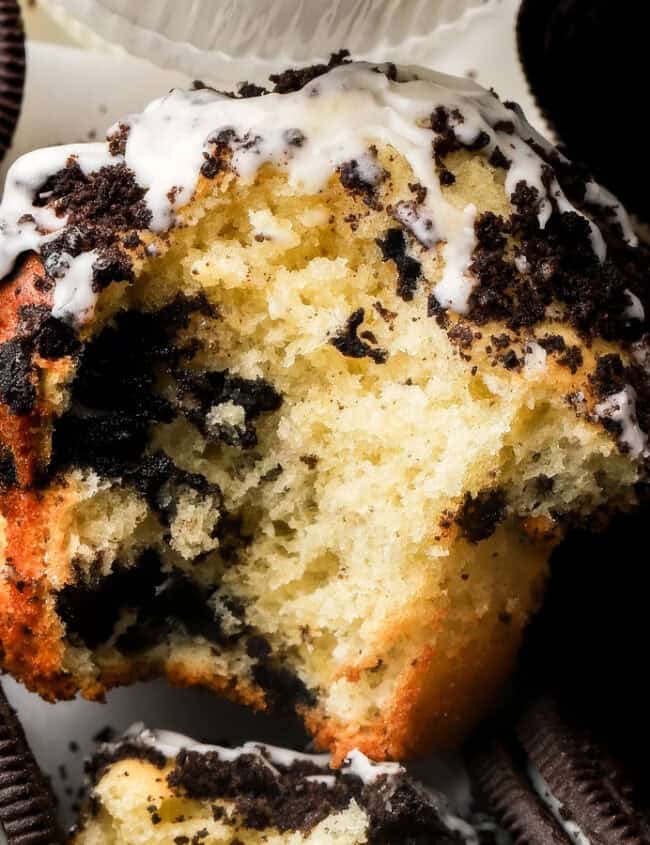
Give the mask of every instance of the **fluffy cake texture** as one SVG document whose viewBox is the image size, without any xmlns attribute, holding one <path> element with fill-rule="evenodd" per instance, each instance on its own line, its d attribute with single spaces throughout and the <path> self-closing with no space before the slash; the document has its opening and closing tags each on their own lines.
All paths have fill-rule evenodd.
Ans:
<svg viewBox="0 0 650 845">
<path fill-rule="evenodd" d="M 364 843 L 439 843 L 443 845 L 460 845 L 467 840 L 476 841 L 473 827 L 451 813 L 445 798 L 412 780 L 398 763 L 375 764 L 355 750 L 340 769 L 330 769 L 328 755 L 299 754 L 285 749 L 249 743 L 236 750 L 198 744 L 181 735 L 136 729 L 121 742 L 101 750 L 91 767 L 93 783 L 88 804 L 72 842 L 76 845 L 138 845 L 173 842 L 177 845 L 224 843 L 253 843 L 329 845 L 360 845 Z"/>
<path fill-rule="evenodd" d="M 647 476 L 648 386 L 645 346 L 648 258 L 616 201 L 533 132 L 516 108 L 470 82 L 421 71 L 347 63 L 339 56 L 327 67 L 282 74 L 271 93 L 247 85 L 234 97 L 206 89 L 173 93 L 112 128 L 105 143 L 37 151 L 16 162 L 8 178 L 0 237 L 0 360 L 1 516 L 0 647 L 3 667 L 46 698 L 99 697 L 111 686 L 162 673 L 178 684 L 201 684 L 260 709 L 277 704 L 299 711 L 320 748 L 331 748 L 338 763 L 354 747 L 376 759 L 403 758 L 457 742 L 487 707 L 512 665 L 524 627 L 540 602 L 549 553 L 570 524 L 597 524 L 614 510 L 632 508 Z"/>
</svg>

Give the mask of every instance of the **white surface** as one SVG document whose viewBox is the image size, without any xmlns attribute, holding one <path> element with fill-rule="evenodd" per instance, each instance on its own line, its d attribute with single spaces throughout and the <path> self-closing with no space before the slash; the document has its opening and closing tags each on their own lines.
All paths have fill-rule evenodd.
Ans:
<svg viewBox="0 0 650 845">
<path fill-rule="evenodd" d="M 237 743 L 253 739 L 279 744 L 300 744 L 304 738 L 297 724 L 252 714 L 201 690 L 176 690 L 159 681 L 112 692 L 104 705 L 79 700 L 51 705 L 26 692 L 9 678 L 4 680 L 5 690 L 20 715 L 39 762 L 50 775 L 61 800 L 62 817 L 70 822 L 70 808 L 82 779 L 82 756 L 91 750 L 93 735 L 107 724 L 120 731 L 138 719 L 152 726 L 188 733 L 201 740 Z M 171 87 L 188 81 L 179 73 L 160 70 L 143 60 L 39 43 L 29 44 L 26 99 L 15 141 L 4 167 L 18 154 L 44 145 L 101 138 L 106 128 L 124 113 L 142 108 L 148 101 Z M 533 123 L 541 125 L 531 102 L 516 57 L 513 31 L 516 0 L 500 0 L 497 15 L 486 8 L 478 12 L 459 40 L 450 35 L 443 43 L 436 44 L 426 62 L 438 70 L 463 75 L 472 70 L 481 84 L 494 87 L 503 98 L 520 101 Z M 457 779 L 456 765 L 438 761 L 415 767 L 434 781 Z M 80 743 L 80 751 L 69 751 L 70 740 Z M 397 59 L 414 61 L 408 52 Z M 65 779 L 57 767 L 63 764 L 66 768 Z M 461 794 L 466 786 L 460 782 Z"/>
<path fill-rule="evenodd" d="M 104 137 L 105 131 L 116 119 L 130 111 L 141 110 L 149 101 L 175 86 L 187 84 L 188 78 L 179 73 L 162 70 L 143 60 L 127 56 L 118 57 L 59 45 L 29 41 L 27 51 L 27 77 L 23 108 L 12 147 L 0 170 L 3 177 L 8 165 L 20 154 L 40 147 Z"/>
<path fill-rule="evenodd" d="M 193 76 L 237 79 L 242 71 L 255 82 L 294 63 L 326 59 L 330 53 L 344 47 L 360 58 L 392 60 L 406 42 L 412 62 L 428 57 L 432 38 L 445 37 L 447 27 L 458 25 L 477 8 L 498 5 L 502 0 L 330 0 L 326 4 L 319 0 L 192 0 L 191 4 L 170 0 L 135 3 L 131 0 L 39 0 L 51 15 L 71 36 L 84 44 L 106 49 L 123 48 L 135 55 L 147 57 L 161 66 L 180 70 Z"/>
</svg>

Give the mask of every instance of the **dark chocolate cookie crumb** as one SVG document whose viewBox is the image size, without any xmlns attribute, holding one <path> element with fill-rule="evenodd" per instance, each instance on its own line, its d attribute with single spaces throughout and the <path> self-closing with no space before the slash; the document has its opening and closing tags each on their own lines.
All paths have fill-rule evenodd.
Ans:
<svg viewBox="0 0 650 845">
<path fill-rule="evenodd" d="M 221 647 L 230 646 L 246 633 L 247 627 L 242 618 L 238 630 L 230 624 L 227 633 L 222 624 L 222 616 L 210 606 L 211 592 L 181 573 L 165 574 L 158 554 L 153 550 L 147 550 L 129 568 L 116 563 L 108 576 L 65 586 L 57 595 L 57 612 L 65 624 L 67 637 L 93 649 L 108 641 L 126 610 L 135 615 L 134 622 L 116 639 L 115 646 L 122 654 L 133 655 L 157 645 L 175 630 L 181 630 L 191 637 L 200 637 Z M 226 606 L 230 617 L 241 618 L 243 612 L 236 604 L 221 596 L 221 604 Z"/>
<path fill-rule="evenodd" d="M 400 778 L 396 784 L 384 776 L 374 783 L 365 786 L 360 800 L 370 818 L 368 837 L 371 843 L 413 843 L 413 845 L 423 845 L 434 842 L 438 845 L 459 845 L 462 841 L 459 835 L 451 831 L 442 821 L 432 803 L 428 801 L 420 788 L 408 778 Z"/>
<path fill-rule="evenodd" d="M 18 480 L 14 456 L 10 449 L 0 442 L 0 492 L 10 489 L 16 485 Z"/>
<path fill-rule="evenodd" d="M 19 314 L 19 320 L 16 332 L 17 336 L 29 343 L 38 354 L 45 359 L 54 360 L 74 354 L 82 347 L 73 329 L 70 325 L 51 315 L 49 307 L 44 305 L 26 305 L 21 308 Z"/>
<path fill-rule="evenodd" d="M 574 375 L 583 363 L 583 355 L 580 347 L 574 345 L 567 347 L 566 352 L 557 359 L 559 364 L 568 368 Z"/>
<path fill-rule="evenodd" d="M 562 335 L 555 334 L 555 335 L 546 334 L 543 338 L 538 338 L 537 342 L 547 353 L 562 352 L 566 349 L 566 343 Z"/>
<path fill-rule="evenodd" d="M 295 831 L 307 834 L 325 818 L 346 808 L 354 801 L 364 810 L 369 819 L 368 840 L 371 845 L 386 845 L 397 841 L 417 845 L 434 842 L 449 845 L 462 842 L 461 838 L 446 826 L 426 793 L 404 774 L 393 778 L 382 775 L 365 786 L 359 778 L 340 770 L 326 771 L 332 782 L 326 783 L 310 776 L 324 774 L 324 770 L 310 761 L 295 761 L 289 766 L 272 761 L 277 774 L 256 755 L 244 754 L 229 762 L 220 759 L 218 752 L 199 753 L 181 750 L 168 777 L 169 786 L 194 800 L 228 800 L 233 803 L 237 820 L 255 830 L 274 828 L 282 832 Z M 216 807 L 221 818 L 223 809 Z"/>
<path fill-rule="evenodd" d="M 144 200 L 146 189 L 138 185 L 132 172 L 123 164 L 102 167 L 96 172 L 87 175 L 81 170 L 75 158 L 71 158 L 66 167 L 49 177 L 35 192 L 34 206 L 51 205 L 59 216 L 67 215 L 68 223 L 74 225 L 90 224 L 104 228 L 109 231 L 147 228 L 152 216 Z"/>
<path fill-rule="evenodd" d="M 590 380 L 592 384 L 597 397 L 603 399 L 622 390 L 627 382 L 626 369 L 620 355 L 614 353 L 599 356 L 596 362 L 596 367 L 594 371 L 590 376 Z"/>
<path fill-rule="evenodd" d="M 353 159 L 340 165 L 338 169 L 339 178 L 344 188 L 353 194 L 360 196 L 367 205 L 372 208 L 377 208 L 377 188 L 386 177 L 385 171 L 375 164 L 371 179 L 368 178 L 367 167 L 361 167 L 357 159 Z"/>
<path fill-rule="evenodd" d="M 266 693 L 268 703 L 273 710 L 279 713 L 285 713 L 292 712 L 296 705 L 314 706 L 316 702 L 316 696 L 295 673 L 269 656 L 268 658 L 258 658 L 252 669 L 252 674 L 255 681 Z"/>
<path fill-rule="evenodd" d="M 130 128 L 127 124 L 120 122 L 116 131 L 107 137 L 108 146 L 110 154 L 116 157 L 125 155 L 127 142 Z"/>
<path fill-rule="evenodd" d="M 506 517 L 506 499 L 503 491 L 498 489 L 483 491 L 474 496 L 469 493 L 465 494 L 464 501 L 454 521 L 460 526 L 463 536 L 472 543 L 477 543 L 490 537 L 494 532 L 501 521 Z"/>
<path fill-rule="evenodd" d="M 220 441 L 230 446 L 243 449 L 252 449 L 258 443 L 255 420 L 262 415 L 276 411 L 282 406 L 282 397 L 270 383 L 261 378 L 247 379 L 233 375 L 227 371 L 198 372 L 187 369 L 176 369 L 175 374 L 177 385 L 177 401 L 179 410 L 211 441 Z M 220 421 L 212 416 L 214 409 L 228 402 L 241 407 L 244 411 L 243 423 L 237 424 Z"/>
<path fill-rule="evenodd" d="M 446 309 L 442 306 L 434 294 L 430 293 L 427 299 L 427 317 L 434 317 L 439 326 L 445 330 L 448 326 L 449 320 Z"/>
<path fill-rule="evenodd" d="M 383 364 L 387 360 L 388 354 L 386 350 L 367 342 L 368 338 L 365 332 L 366 340 L 362 340 L 357 333 L 365 317 L 365 310 L 361 307 L 349 317 L 345 326 L 330 342 L 340 353 L 347 357 L 356 358 L 370 357 L 376 364 Z M 376 344 L 376 340 L 370 341 Z"/>
<path fill-rule="evenodd" d="M 474 340 L 474 333 L 470 325 L 468 325 L 464 320 L 458 320 L 448 331 L 448 336 L 450 341 L 461 349 L 466 350 L 472 347 Z"/>
<path fill-rule="evenodd" d="M 12 414 L 20 416 L 28 414 L 33 410 L 36 399 L 36 373 L 32 360 L 32 347 L 28 341 L 20 339 L 13 339 L 0 345 L 0 401 L 8 407 Z"/>
<path fill-rule="evenodd" d="M 91 784 L 96 784 L 109 767 L 123 760 L 135 759 L 145 761 L 159 769 L 163 769 L 166 764 L 166 758 L 161 752 L 151 746 L 135 741 L 122 741 L 118 745 L 101 750 L 93 756 L 91 760 L 85 763 L 85 771 Z"/>
<path fill-rule="evenodd" d="M 323 75 L 334 68 L 351 62 L 349 51 L 343 49 L 331 55 L 327 64 L 319 64 L 297 69 L 289 69 L 279 74 L 271 75 L 270 80 L 274 85 L 272 93 L 284 94 L 296 92 L 318 77 Z"/>
<path fill-rule="evenodd" d="M 377 239 L 377 243 L 381 251 L 383 260 L 387 261 L 391 260 L 395 263 L 398 274 L 397 294 L 406 301 L 411 301 L 414 297 L 421 275 L 421 263 L 406 253 L 407 245 L 403 230 L 399 228 L 390 228 L 385 234 L 383 239 Z"/>
</svg>

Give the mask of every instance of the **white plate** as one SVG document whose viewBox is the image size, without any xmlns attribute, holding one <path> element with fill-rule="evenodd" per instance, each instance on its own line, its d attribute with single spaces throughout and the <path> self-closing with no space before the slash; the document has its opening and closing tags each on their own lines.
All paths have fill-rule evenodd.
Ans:
<svg viewBox="0 0 650 845">
<path fill-rule="evenodd" d="M 61 803 L 61 816 L 67 824 L 72 818 L 71 808 L 82 780 L 82 759 L 92 749 L 92 737 L 107 724 L 120 732 L 134 721 L 143 720 L 151 725 L 187 732 L 201 739 L 239 741 L 255 739 L 288 744 L 305 741 L 299 725 L 248 712 L 204 691 L 172 689 L 161 680 L 111 692 L 105 705 L 79 701 L 49 705 L 7 678 L 3 681 L 6 692 L 19 713 L 38 760 L 51 777 Z M 0 173 L 1 178 L 8 164 L 20 153 L 42 146 L 102 137 L 106 128 L 124 113 L 140 109 L 151 99 L 174 86 L 186 84 L 187 78 L 176 72 L 162 70 L 141 59 L 36 42 L 28 45 L 28 73 L 24 108 L 11 152 Z M 471 72 L 482 83 L 495 88 L 503 98 L 519 101 L 535 123 L 542 126 L 524 82 L 516 56 L 513 31 L 516 0 L 501 0 L 497 14 L 477 14 L 459 40 L 436 45 L 428 63 L 438 69 L 461 75 Z M 429 778 L 437 781 L 441 769 L 432 762 L 427 768 Z M 78 743 L 79 750 L 71 750 L 70 742 Z"/>
</svg>

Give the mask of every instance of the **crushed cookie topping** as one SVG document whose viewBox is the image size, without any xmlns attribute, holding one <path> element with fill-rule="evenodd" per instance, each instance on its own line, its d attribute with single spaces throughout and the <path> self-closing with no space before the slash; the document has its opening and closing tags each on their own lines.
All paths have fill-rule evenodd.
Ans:
<svg viewBox="0 0 650 845">
<path fill-rule="evenodd" d="M 412 168 L 417 189 L 416 205 L 398 210 L 398 218 L 426 244 L 444 241 L 445 276 L 435 292 L 442 306 L 465 314 L 477 305 L 469 300 L 481 280 L 469 270 L 476 241 L 471 210 L 458 209 L 446 200 L 443 188 L 453 179 L 444 162 L 449 152 L 463 148 L 508 164 L 505 187 L 517 212 L 526 197 L 525 226 L 534 215 L 539 233 L 554 216 L 572 215 L 580 222 L 580 234 L 597 263 L 605 261 L 607 250 L 602 233 L 588 212 L 573 205 L 550 164 L 551 148 L 535 135 L 518 111 L 512 111 L 491 93 L 472 82 L 438 75 L 429 71 L 404 72 L 394 66 L 351 62 L 343 52 L 326 64 L 278 75 L 271 91 L 246 85 L 235 96 L 201 86 L 188 91 L 176 90 L 149 105 L 141 114 L 128 116 L 109 131 L 107 142 L 39 150 L 20 159 L 10 171 L 1 212 L 0 273 L 7 274 L 21 251 L 42 250 L 56 235 L 64 236 L 51 272 L 55 285 L 55 314 L 76 323 L 91 319 L 97 291 L 110 280 L 128 280 L 128 261 L 120 260 L 119 246 L 106 258 L 107 244 L 130 230 L 166 231 L 177 224 L 183 207 L 192 199 L 200 176 L 212 179 L 227 164 L 244 182 L 252 180 L 260 167 L 269 161 L 287 170 L 289 180 L 308 192 L 317 190 L 338 170 L 343 184 L 371 204 L 383 173 L 371 157 L 374 143 L 389 144 L 402 154 Z M 583 199 L 592 207 L 610 206 L 609 198 L 595 188 L 585 186 Z M 74 228 L 80 228 L 80 250 L 68 249 Z M 632 239 L 618 209 L 615 218 L 628 242 Z M 408 299 L 412 281 L 403 289 Z"/>
<path fill-rule="evenodd" d="M 184 207 L 193 199 L 200 178 L 214 179 L 227 169 L 243 184 L 252 182 L 265 163 L 284 169 L 290 184 L 307 193 L 316 193 L 335 175 L 349 194 L 372 210 L 383 209 L 386 174 L 377 158 L 377 147 L 392 147 L 413 171 L 408 194 L 384 210 L 396 222 L 377 241 L 383 260 L 395 263 L 398 296 L 410 302 L 425 288 L 422 253 L 436 250 L 443 272 L 435 285 L 426 288 L 427 312 L 444 328 L 448 310 L 477 326 L 495 321 L 535 342 L 534 328 L 549 318 L 570 324 L 587 343 L 596 336 L 627 345 L 644 335 L 650 307 L 648 289 L 649 248 L 639 244 L 629 219 L 616 199 L 533 130 L 517 107 L 467 79 L 456 79 L 427 70 L 354 62 L 343 51 L 324 64 L 276 75 L 268 89 L 246 83 L 236 92 L 220 92 L 199 83 L 187 91 L 175 90 L 110 128 L 106 142 L 41 149 L 20 158 L 10 170 L 0 213 L 0 275 L 8 274 L 21 254 L 36 250 L 44 261 L 53 317 L 76 329 L 92 319 L 98 294 L 111 283 L 133 280 L 132 253 L 136 248 L 145 260 L 159 253 L 143 234 L 162 235 L 183 222 Z M 500 173 L 511 209 L 503 216 L 450 202 L 455 179 L 453 154 L 464 150 L 481 157 Z M 348 333 L 332 342 L 380 363 L 386 354 L 371 341 Z M 574 347 L 556 357 L 573 374 L 582 366 L 580 351 Z M 499 361 L 505 368 L 520 369 L 523 359 L 512 350 L 502 350 Z M 30 381 L 28 353 L 23 351 L 22 383 Z M 14 403 L 19 410 L 29 404 L 29 388 Z M 646 392 L 632 385 L 641 404 Z"/>
<path fill-rule="evenodd" d="M 167 731 L 151 731 L 135 724 L 121 741 L 103 745 L 90 766 L 92 778 L 96 784 L 111 765 L 125 759 L 145 759 L 158 768 L 170 764 L 165 779 L 170 788 L 187 798 L 199 801 L 229 801 L 234 804 L 238 820 L 257 830 L 273 828 L 282 832 L 299 831 L 306 835 L 328 815 L 342 811 L 355 801 L 368 818 L 368 843 L 392 841 L 405 830 L 417 841 L 435 841 L 445 845 L 458 845 L 475 841 L 475 830 L 453 814 L 442 793 L 420 787 L 397 762 L 374 763 L 358 750 L 352 750 L 339 769 L 330 768 L 330 755 L 301 753 L 252 741 L 234 749 L 198 743 L 188 737 Z M 152 804 L 146 808 L 154 825 L 158 808 Z M 212 808 L 215 818 L 221 818 L 222 808 L 216 805 Z"/>
</svg>

